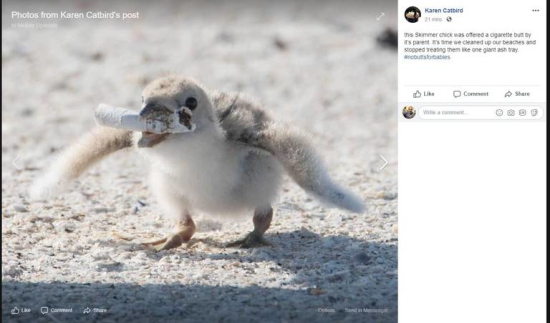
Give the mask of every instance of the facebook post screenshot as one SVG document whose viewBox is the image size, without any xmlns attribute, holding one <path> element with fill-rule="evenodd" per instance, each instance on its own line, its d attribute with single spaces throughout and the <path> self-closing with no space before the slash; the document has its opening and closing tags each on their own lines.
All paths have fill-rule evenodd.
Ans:
<svg viewBox="0 0 550 323">
<path fill-rule="evenodd" d="M 111 0 L 2 0 L 2 322 L 275 322 L 369 322 L 381 323 L 546 322 L 547 90 L 546 1 L 309 0 Z"/>
</svg>

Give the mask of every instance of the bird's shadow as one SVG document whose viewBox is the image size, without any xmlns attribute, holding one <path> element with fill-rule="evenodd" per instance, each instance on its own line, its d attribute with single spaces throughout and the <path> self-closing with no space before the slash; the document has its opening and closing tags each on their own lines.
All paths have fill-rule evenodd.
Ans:
<svg viewBox="0 0 550 323">
<path fill-rule="evenodd" d="M 268 264 L 270 270 L 279 272 L 290 278 L 276 287 L 268 287 L 255 285 L 231 286 L 223 283 L 214 285 L 206 279 L 201 284 L 178 284 L 88 283 L 84 284 L 60 281 L 49 283 L 35 283 L 15 281 L 2 281 L 2 297 L 3 317 L 13 321 L 29 321 L 31 314 L 14 317 L 8 314 L 15 305 L 35 308 L 33 321 L 52 321 L 39 313 L 40 306 L 59 307 L 72 307 L 78 312 L 87 307 L 108 309 L 108 313 L 74 314 L 55 314 L 55 320 L 76 322 L 101 321 L 123 322 L 127 321 L 144 322 L 194 322 L 198 321 L 219 322 L 301 322 L 305 321 L 324 322 L 345 321 L 397 322 L 397 241 L 371 242 L 342 235 L 322 236 L 306 229 L 290 232 L 272 233 L 265 236 L 275 246 L 243 250 L 224 247 L 225 243 L 211 239 L 198 239 L 190 245 L 198 247 L 193 250 L 184 247 L 164 252 L 147 252 L 148 257 L 159 260 L 168 253 L 184 256 L 193 253 L 193 257 L 218 262 L 222 267 L 228 263 L 238 263 L 242 270 L 256 263 Z M 209 252 L 201 251 L 201 244 L 208 247 Z M 248 270 L 247 275 L 263 275 Z M 125 271 L 124 265 L 112 270 Z"/>
</svg>

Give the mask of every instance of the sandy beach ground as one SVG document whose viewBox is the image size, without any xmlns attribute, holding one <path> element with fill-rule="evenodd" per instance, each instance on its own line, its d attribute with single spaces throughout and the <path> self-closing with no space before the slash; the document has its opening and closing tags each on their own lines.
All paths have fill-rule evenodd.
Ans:
<svg viewBox="0 0 550 323">
<path fill-rule="evenodd" d="M 24 322 L 100 322 L 396 322 L 397 316 L 397 190 L 396 53 L 376 43 L 376 37 L 395 20 L 394 2 L 304 2 L 268 4 L 249 2 L 171 2 L 150 4 L 143 2 L 70 2 L 3 4 L 2 61 L 2 320 Z M 143 85 L 169 72 L 197 77 L 205 86 L 225 91 L 242 91 L 264 103 L 278 120 L 291 123 L 310 133 L 333 178 L 358 193 L 366 201 L 367 213 L 352 214 L 322 206 L 287 179 L 276 208 L 273 224 L 265 237 L 275 246 L 248 250 L 223 247 L 228 243 L 241 237 L 252 228 L 251 214 L 236 220 L 201 214 L 194 216 L 199 230 L 188 245 L 169 251 L 157 252 L 145 249 L 139 243 L 161 237 L 172 229 L 149 192 L 146 162 L 134 151 L 117 153 L 91 169 L 58 198 L 48 201 L 30 201 L 26 194 L 31 183 L 63 148 L 94 126 L 93 109 L 102 102 L 139 109 Z M 140 11 L 140 18 L 131 21 L 61 20 L 49 28 L 11 26 L 10 10 L 26 11 Z M 40 313 L 40 307 L 73 309 L 73 313 Z M 9 314 L 13 307 L 32 309 L 32 313 Z M 107 313 L 81 313 L 86 308 L 107 309 Z M 381 172 L 381 154 L 390 162 Z"/>
</svg>

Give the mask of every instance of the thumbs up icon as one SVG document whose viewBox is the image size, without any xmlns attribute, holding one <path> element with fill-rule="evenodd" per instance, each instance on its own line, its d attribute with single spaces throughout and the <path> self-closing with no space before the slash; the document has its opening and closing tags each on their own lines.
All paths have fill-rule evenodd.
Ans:
<svg viewBox="0 0 550 323">
<path fill-rule="evenodd" d="M 413 93 L 413 98 L 420 98 L 421 96 L 421 92 L 418 90 L 417 89 L 415 93 Z"/>
<path fill-rule="evenodd" d="M 11 310 L 11 314 L 14 315 L 16 315 L 20 313 L 20 310 L 16 307 L 15 307 Z"/>
</svg>

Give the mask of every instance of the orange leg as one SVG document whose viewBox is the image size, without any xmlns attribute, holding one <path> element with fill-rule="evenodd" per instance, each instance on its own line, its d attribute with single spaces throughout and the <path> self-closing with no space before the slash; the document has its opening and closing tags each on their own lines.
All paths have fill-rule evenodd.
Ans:
<svg viewBox="0 0 550 323">
<path fill-rule="evenodd" d="M 273 210 L 270 206 L 268 209 L 257 209 L 254 214 L 253 220 L 254 226 L 254 230 L 248 234 L 245 238 L 228 244 L 227 247 L 232 247 L 251 248 L 265 246 L 272 246 L 272 244 L 265 240 L 263 236 L 270 226 L 273 216 Z"/>
<path fill-rule="evenodd" d="M 188 213 L 184 220 L 178 221 L 177 226 L 178 231 L 174 234 L 159 240 L 145 243 L 142 243 L 147 246 L 151 246 L 158 250 L 166 250 L 178 247 L 184 243 L 190 240 L 195 232 L 196 227 L 192 219 Z"/>
</svg>

